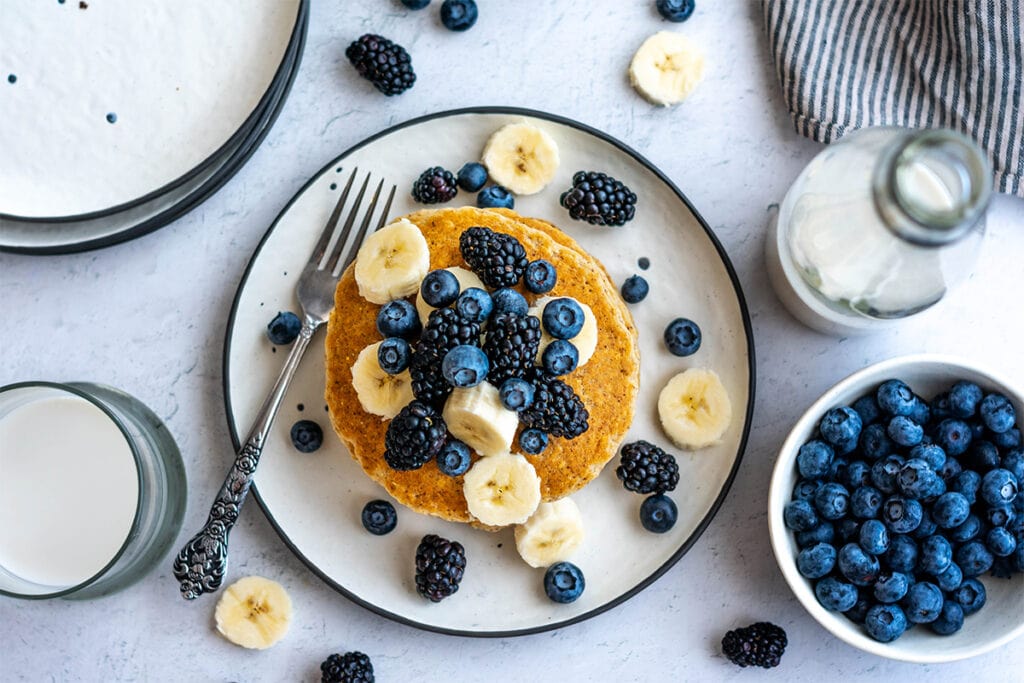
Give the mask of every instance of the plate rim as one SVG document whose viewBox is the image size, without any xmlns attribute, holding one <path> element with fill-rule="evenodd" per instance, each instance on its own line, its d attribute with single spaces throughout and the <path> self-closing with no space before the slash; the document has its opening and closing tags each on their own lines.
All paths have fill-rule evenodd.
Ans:
<svg viewBox="0 0 1024 683">
<path fill-rule="evenodd" d="M 748 401 L 735 461 L 711 507 L 692 532 L 673 554 L 647 577 L 615 598 L 573 617 L 527 628 L 495 631 L 477 631 L 436 626 L 397 614 L 363 599 L 328 576 L 295 545 L 283 530 L 259 492 L 258 479 L 253 481 L 252 492 L 267 520 L 289 550 L 315 575 L 331 588 L 359 606 L 400 624 L 443 635 L 479 638 L 504 638 L 531 635 L 564 628 L 598 616 L 627 601 L 651 585 L 671 569 L 699 540 L 723 505 L 742 463 L 752 424 L 756 384 L 756 360 L 752 324 L 740 280 L 724 247 L 703 217 L 670 178 L 643 155 L 613 136 L 589 125 L 565 116 L 535 109 L 500 105 L 489 105 L 458 108 L 429 113 L 387 127 L 355 143 L 317 170 L 294 194 L 276 216 L 261 238 L 244 270 L 234 296 L 227 321 L 222 358 L 222 384 L 228 429 L 235 451 L 241 446 L 232 408 L 230 382 L 230 342 L 240 299 L 252 269 L 264 246 L 282 218 L 319 177 L 356 151 L 398 130 L 438 119 L 473 114 L 526 116 L 565 125 L 596 137 L 631 157 L 651 172 L 681 200 L 700 225 L 718 253 L 733 286 L 746 338 L 748 374 Z"/>
<path fill-rule="evenodd" d="M 239 126 L 223 143 L 189 170 L 159 187 L 133 199 L 105 208 L 83 213 L 58 216 L 21 216 L 0 211 L 0 220 L 26 224 L 45 223 L 49 224 L 62 223 L 70 223 L 105 218 L 129 210 L 156 199 L 188 182 L 207 169 L 232 148 L 240 148 L 244 146 L 247 138 L 256 126 L 263 112 L 271 103 L 280 85 L 279 80 L 286 72 L 290 54 L 294 45 L 300 40 L 300 34 L 305 34 L 305 27 L 310 0 L 298 0 L 294 24 L 280 61 L 274 71 L 274 75 L 263 94 L 254 107 Z"/>
</svg>

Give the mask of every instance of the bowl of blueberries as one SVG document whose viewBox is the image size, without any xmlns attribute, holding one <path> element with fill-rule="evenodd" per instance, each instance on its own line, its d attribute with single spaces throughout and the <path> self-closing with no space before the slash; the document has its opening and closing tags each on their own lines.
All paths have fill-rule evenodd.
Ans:
<svg viewBox="0 0 1024 683">
<path fill-rule="evenodd" d="M 858 371 L 831 388 L 800 417 L 779 452 L 769 491 L 769 528 L 773 550 L 783 575 L 798 599 L 816 620 L 843 641 L 876 655 L 919 663 L 936 663 L 967 658 L 995 649 L 1024 633 L 1024 450 L 1020 431 L 1024 418 L 1024 395 L 990 372 L 962 359 L 916 354 L 888 360 Z"/>
</svg>

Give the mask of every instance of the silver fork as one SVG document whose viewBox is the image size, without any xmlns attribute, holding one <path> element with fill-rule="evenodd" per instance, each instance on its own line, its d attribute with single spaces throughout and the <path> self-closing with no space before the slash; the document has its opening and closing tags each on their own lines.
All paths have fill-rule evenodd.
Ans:
<svg viewBox="0 0 1024 683">
<path fill-rule="evenodd" d="M 225 576 L 228 556 L 228 537 L 236 522 L 251 485 L 268 434 L 281 402 L 315 331 L 327 320 L 334 306 L 334 293 L 342 271 L 351 263 L 367 234 L 384 185 L 383 178 L 378 184 L 354 239 L 349 238 L 370 181 L 370 173 L 365 179 L 343 223 L 340 219 L 358 170 L 354 168 L 297 284 L 296 291 L 303 315 L 302 328 L 273 387 L 259 411 L 248 435 L 215 499 L 205 526 L 183 547 L 174 560 L 173 572 L 184 598 L 190 600 L 219 588 Z M 376 226 L 378 230 L 385 224 L 396 189 L 392 186 Z"/>
</svg>

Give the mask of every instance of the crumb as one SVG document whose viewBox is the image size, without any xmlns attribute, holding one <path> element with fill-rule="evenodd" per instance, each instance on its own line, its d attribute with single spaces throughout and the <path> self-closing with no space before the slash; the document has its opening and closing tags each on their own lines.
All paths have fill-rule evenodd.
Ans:
<svg viewBox="0 0 1024 683">
<path fill-rule="evenodd" d="M 79 3 L 79 8 L 83 10 L 84 10 L 88 8 L 88 4 L 86 2 L 82 1 L 80 2 Z"/>
</svg>

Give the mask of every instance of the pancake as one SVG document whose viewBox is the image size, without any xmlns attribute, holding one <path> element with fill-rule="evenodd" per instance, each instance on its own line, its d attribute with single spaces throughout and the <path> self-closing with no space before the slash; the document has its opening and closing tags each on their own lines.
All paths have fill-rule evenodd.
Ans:
<svg viewBox="0 0 1024 683">
<path fill-rule="evenodd" d="M 459 236 L 467 228 L 480 225 L 518 238 L 530 259 L 546 258 L 558 270 L 558 284 L 547 296 L 569 296 L 591 306 L 599 329 L 597 348 L 589 362 L 561 379 L 571 386 L 589 410 L 589 430 L 572 440 L 552 437 L 546 450 L 537 455 L 524 454 L 538 472 L 543 500 L 556 500 L 577 491 L 598 475 L 617 450 L 632 421 L 635 400 L 639 385 L 639 354 L 632 319 L 602 265 L 565 234 L 545 221 L 523 218 L 508 210 L 484 210 L 469 207 L 418 211 L 405 217 L 421 230 L 430 249 L 430 269 L 466 265 L 458 248 Z M 432 461 L 413 471 L 395 471 L 383 460 L 385 431 L 389 422 L 364 412 L 352 384 L 351 368 L 362 348 L 381 339 L 375 325 L 378 307 L 359 296 L 353 266 L 349 267 L 339 281 L 325 343 L 326 365 L 326 398 L 333 427 L 357 463 L 399 502 L 416 511 L 452 521 L 472 522 L 462 490 L 463 478 L 444 475 Z M 539 297 L 518 286 L 530 304 Z"/>
</svg>

